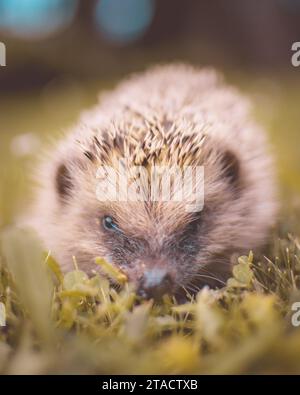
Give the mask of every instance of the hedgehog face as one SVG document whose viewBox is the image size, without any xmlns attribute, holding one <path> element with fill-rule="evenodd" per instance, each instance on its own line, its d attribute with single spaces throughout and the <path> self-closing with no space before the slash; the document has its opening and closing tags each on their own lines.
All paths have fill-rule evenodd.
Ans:
<svg viewBox="0 0 300 395">
<path fill-rule="evenodd" d="M 97 199 L 95 194 L 97 181 L 95 175 L 96 167 L 92 160 L 81 161 L 77 160 L 61 164 L 57 168 L 55 182 L 56 186 L 57 216 L 64 224 L 65 229 L 58 242 L 65 247 L 58 259 L 64 262 L 71 262 L 72 256 L 76 256 L 79 266 L 89 272 L 97 267 L 94 263 L 95 257 L 101 256 L 121 268 L 136 285 L 140 294 L 147 297 L 160 296 L 165 293 L 179 293 L 185 289 L 191 292 L 197 289 L 203 284 L 222 284 L 224 273 L 228 270 L 229 257 L 228 250 L 233 248 L 219 231 L 221 218 L 233 209 L 223 202 L 232 202 L 233 207 L 239 196 L 239 185 L 240 169 L 237 157 L 229 151 L 219 152 L 208 150 L 200 162 L 193 165 L 203 165 L 205 172 L 205 203 L 202 211 L 187 211 L 186 201 L 153 201 L 123 202 Z M 232 237 L 238 240 L 237 225 L 232 230 Z M 212 264 L 221 266 L 215 273 L 211 267 Z M 108 174 L 108 185 L 112 185 L 113 181 Z M 233 222 L 238 220 L 233 215 Z"/>
<path fill-rule="evenodd" d="M 49 160 L 41 169 L 42 186 L 34 210 L 34 225 L 44 241 L 64 270 L 72 270 L 74 255 L 80 268 L 88 272 L 98 269 L 94 262 L 96 256 L 103 257 L 122 268 L 136 285 L 142 295 L 161 294 L 167 291 L 177 294 L 182 288 L 195 292 L 203 284 L 222 285 L 230 271 L 230 261 L 233 253 L 243 254 L 262 246 L 276 220 L 277 205 L 272 161 L 263 131 L 251 120 L 248 101 L 232 88 L 225 85 L 219 75 L 211 70 L 199 70 L 183 65 L 170 65 L 154 68 L 143 74 L 135 76 L 120 84 L 113 93 L 101 96 L 101 103 L 90 111 L 83 113 L 78 124 L 53 152 Z M 138 201 L 98 199 L 107 193 L 98 184 L 97 172 L 100 165 L 108 165 L 115 169 L 120 158 L 125 158 L 124 170 L 127 174 L 132 166 L 143 166 L 148 170 L 155 165 L 174 166 L 204 166 L 204 208 L 190 212 L 186 211 L 187 201 L 144 200 Z M 148 181 L 140 186 L 141 193 L 147 196 Z M 109 184 L 114 184 L 114 176 L 108 175 Z"/>
</svg>

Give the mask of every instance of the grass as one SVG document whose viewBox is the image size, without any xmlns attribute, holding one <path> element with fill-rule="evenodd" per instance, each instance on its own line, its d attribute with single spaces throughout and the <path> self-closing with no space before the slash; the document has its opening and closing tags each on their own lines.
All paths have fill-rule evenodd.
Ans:
<svg viewBox="0 0 300 395">
<path fill-rule="evenodd" d="M 205 288 L 187 303 L 181 305 L 167 296 L 161 304 L 139 300 L 128 282 L 122 285 L 118 293 L 106 278 L 98 274 L 90 278 L 77 268 L 63 276 L 57 263 L 49 256 L 45 257 L 35 237 L 27 230 L 9 229 L 2 234 L 1 289 L 1 301 L 5 304 L 7 313 L 7 326 L 0 333 L 0 372 L 9 374 L 26 373 L 125 373 L 129 374 L 148 373 L 222 373 L 299 373 L 300 330 L 291 324 L 292 304 L 300 299 L 300 248 L 298 240 L 281 240 L 281 253 L 273 260 L 266 259 L 256 263 L 252 255 L 241 257 L 225 287 L 219 291 Z"/>
<path fill-rule="evenodd" d="M 166 297 L 161 304 L 140 300 L 125 279 L 99 259 L 98 263 L 110 276 L 120 276 L 121 282 L 119 292 L 112 288 L 105 276 L 97 275 L 89 279 L 74 262 L 74 270 L 64 275 L 60 272 L 59 265 L 42 251 L 34 235 L 28 231 L 6 226 L 14 221 L 30 199 L 30 169 L 34 164 L 34 154 L 18 155 L 11 148 L 16 135 L 29 132 L 43 140 L 46 135 L 57 133 L 75 119 L 80 109 L 94 103 L 96 96 L 96 87 L 69 86 L 23 97 L 0 98 L 1 123 L 0 170 L 0 225 L 1 229 L 0 260 L 0 301 L 6 308 L 6 327 L 0 327 L 0 372 L 12 374 L 23 373 L 208 373 L 300 373 L 300 327 L 292 326 L 293 304 L 300 301 L 300 235 L 299 218 L 300 160 L 298 156 L 299 95 L 296 81 L 274 82 L 255 79 L 249 82 L 237 81 L 242 88 L 254 97 L 256 104 L 256 115 L 268 128 L 278 161 L 283 207 L 280 223 L 274 233 L 273 240 L 263 256 L 251 253 L 246 257 L 241 257 L 225 287 L 219 290 L 205 288 L 185 304 L 178 304 L 174 299 Z M 74 100 L 74 89 L 78 97 Z"/>
</svg>

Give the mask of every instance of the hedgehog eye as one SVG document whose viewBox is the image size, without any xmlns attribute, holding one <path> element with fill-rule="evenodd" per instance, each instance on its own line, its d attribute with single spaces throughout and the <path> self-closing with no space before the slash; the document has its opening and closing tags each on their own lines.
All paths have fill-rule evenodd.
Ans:
<svg viewBox="0 0 300 395">
<path fill-rule="evenodd" d="M 103 219 L 103 225 L 104 229 L 105 229 L 109 231 L 118 231 L 120 230 L 118 226 L 114 221 L 113 218 L 109 216 L 105 216 Z"/>
</svg>

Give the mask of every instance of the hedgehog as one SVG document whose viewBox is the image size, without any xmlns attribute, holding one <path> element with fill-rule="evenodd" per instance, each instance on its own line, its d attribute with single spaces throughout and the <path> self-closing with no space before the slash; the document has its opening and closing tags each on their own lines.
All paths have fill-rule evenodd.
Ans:
<svg viewBox="0 0 300 395">
<path fill-rule="evenodd" d="M 227 85 L 220 74 L 213 69 L 196 67 L 183 64 L 153 66 L 145 72 L 134 74 L 121 83 L 111 92 L 102 92 L 98 105 L 81 114 L 78 121 L 54 147 L 50 149 L 38 172 L 39 185 L 31 217 L 31 224 L 39 234 L 45 246 L 57 260 L 63 271 L 71 270 L 75 258 L 80 268 L 90 274 L 100 269 L 95 264 L 95 257 L 102 257 L 123 271 L 136 288 L 139 295 L 147 298 L 160 297 L 165 294 L 177 295 L 196 292 L 203 286 L 222 286 L 230 274 L 232 265 L 237 256 L 261 249 L 267 242 L 271 229 L 276 221 L 277 207 L 275 174 L 271 151 L 264 130 L 253 121 L 251 114 L 251 103 L 234 88 Z M 195 192 L 195 183 L 191 183 L 191 197 L 187 193 L 180 199 L 171 199 L 179 188 L 180 178 L 170 177 L 170 199 L 162 199 L 160 194 L 154 199 L 149 198 L 150 171 L 155 168 L 172 169 L 192 169 L 191 175 L 196 168 L 203 169 L 202 187 Z M 125 173 L 143 199 L 119 199 L 114 196 L 115 178 Z M 195 201 L 202 190 L 203 204 L 193 206 L 194 210 L 187 210 L 187 200 Z M 124 182 L 115 191 L 124 191 L 128 185 Z M 99 178 L 99 169 L 105 179 L 106 188 Z M 159 191 L 162 187 L 162 177 L 156 185 Z"/>
</svg>

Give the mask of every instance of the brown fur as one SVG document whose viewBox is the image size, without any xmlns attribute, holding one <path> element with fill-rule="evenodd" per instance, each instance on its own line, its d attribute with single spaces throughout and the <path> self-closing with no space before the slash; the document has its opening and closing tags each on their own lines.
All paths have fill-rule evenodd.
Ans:
<svg viewBox="0 0 300 395">
<path fill-rule="evenodd" d="M 124 269 L 133 281 L 139 281 L 146 269 L 152 267 L 166 267 L 174 282 L 174 292 L 183 287 L 192 289 L 213 279 L 220 285 L 229 273 L 231 254 L 246 253 L 263 245 L 276 218 L 276 208 L 272 162 L 263 131 L 254 123 L 249 115 L 249 102 L 232 88 L 224 85 L 220 76 L 211 70 L 200 70 L 184 65 L 170 65 L 155 68 L 132 77 L 118 86 L 113 93 L 102 95 L 100 104 L 90 111 L 83 114 L 79 122 L 50 154 L 49 158 L 41 168 L 39 179 L 41 184 L 34 209 L 33 224 L 64 270 L 72 269 L 72 257 L 76 256 L 79 267 L 88 271 L 95 269 L 94 258 L 98 256 L 105 257 Z M 205 170 L 205 199 L 203 212 L 187 213 L 182 202 L 99 202 L 95 195 L 97 180 L 95 176 L 97 167 L 104 164 L 116 166 L 118 158 L 126 157 L 125 166 L 142 165 L 148 168 L 156 164 L 171 166 L 203 165 Z M 121 235 L 103 229 L 102 218 L 106 215 L 113 217 L 122 231 Z"/>
</svg>

